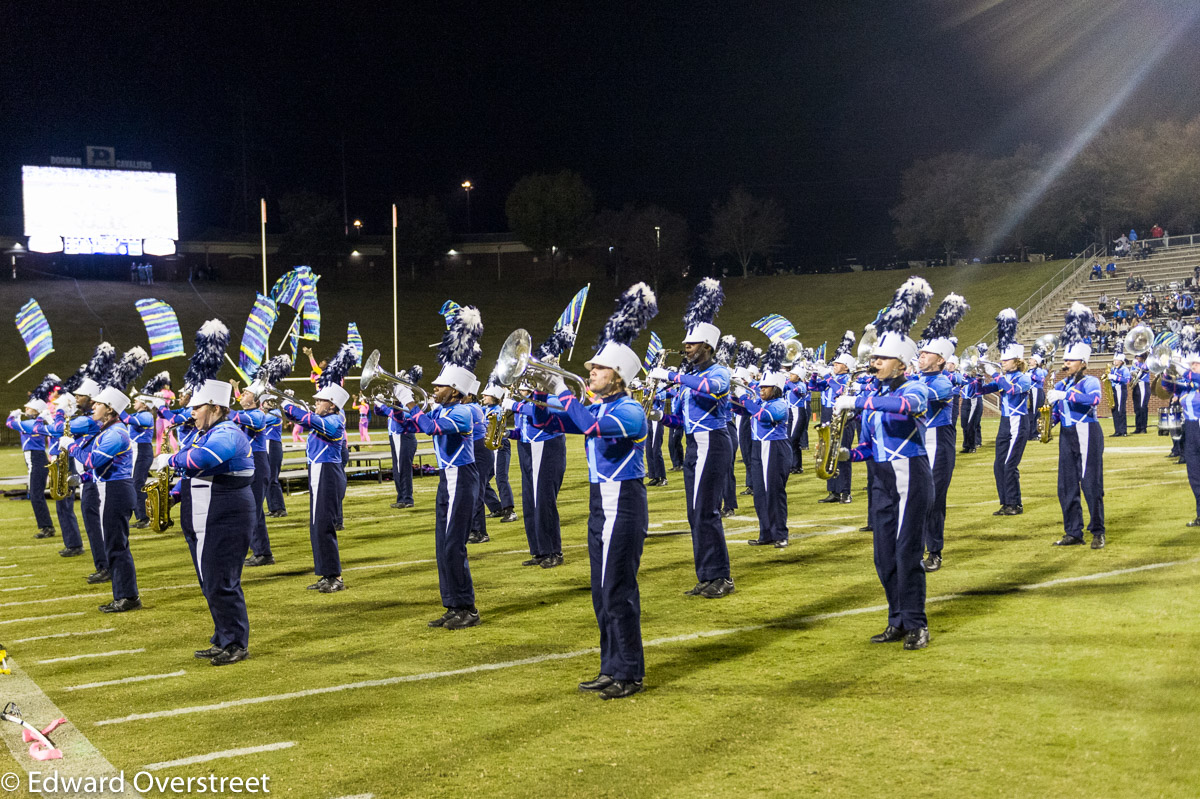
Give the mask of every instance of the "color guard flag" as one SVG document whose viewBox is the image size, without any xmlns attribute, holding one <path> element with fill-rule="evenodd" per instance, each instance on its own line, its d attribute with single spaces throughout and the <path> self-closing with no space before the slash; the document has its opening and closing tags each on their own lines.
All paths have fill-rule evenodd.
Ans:
<svg viewBox="0 0 1200 799">
<path fill-rule="evenodd" d="M 347 332 L 347 342 L 355 350 L 355 366 L 361 366 L 363 357 L 363 344 L 361 336 L 355 322 L 349 322 Z"/>
<path fill-rule="evenodd" d="M 590 283 L 584 287 L 576 294 L 562 313 L 555 325 L 555 330 L 561 329 L 569 324 L 576 334 L 578 334 L 578 326 L 585 306 L 588 293 L 590 288 Z"/>
<path fill-rule="evenodd" d="M 302 321 L 302 330 L 300 337 L 319 341 L 321 316 L 317 295 L 316 285 L 319 277 L 313 274 L 309 266 L 298 266 L 281 276 L 271 289 L 270 296 L 276 303 L 290 306 L 296 310 Z"/>
<path fill-rule="evenodd" d="M 185 353 L 179 324 L 175 313 L 170 305 L 160 300 L 147 298 L 135 301 L 135 305 L 142 319 L 148 335 L 151 351 L 151 362 L 177 357 L 183 357 Z"/>
<path fill-rule="evenodd" d="M 246 323 L 240 348 L 239 361 L 239 368 L 243 374 L 254 375 L 265 358 L 271 331 L 278 315 L 277 305 L 272 299 L 261 294 L 256 294 L 256 298 Z"/>
<path fill-rule="evenodd" d="M 449 329 L 451 320 L 460 308 L 460 304 L 452 300 L 447 300 L 443 305 L 439 312 L 444 318 L 447 329 Z"/>
<path fill-rule="evenodd" d="M 650 341 L 643 364 L 643 369 L 647 372 L 656 365 L 662 349 L 662 343 L 658 334 L 651 332 Z"/>
<path fill-rule="evenodd" d="M 19 311 L 15 318 L 15 323 L 28 351 L 31 366 L 37 363 L 54 351 L 50 326 L 36 299 L 30 299 Z"/>
<path fill-rule="evenodd" d="M 778 314 L 771 313 L 753 323 L 752 327 L 766 334 L 771 341 L 784 341 L 798 337 L 798 332 L 789 320 Z"/>
</svg>

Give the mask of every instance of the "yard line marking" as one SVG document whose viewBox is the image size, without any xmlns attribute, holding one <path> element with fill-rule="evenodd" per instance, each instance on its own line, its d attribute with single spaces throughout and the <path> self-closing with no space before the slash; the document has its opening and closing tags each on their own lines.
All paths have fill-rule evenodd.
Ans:
<svg viewBox="0 0 1200 799">
<path fill-rule="evenodd" d="M 424 564 L 437 562 L 435 558 L 377 564 L 369 564 L 343 568 L 343 571 L 367 570 Z M 528 553 L 528 549 L 509 550 L 488 552 L 480 552 L 472 551 L 472 556 L 485 555 L 519 555 Z M 586 548 L 588 544 L 576 544 L 574 545 L 564 545 L 562 549 Z"/>
<path fill-rule="evenodd" d="M 182 676 L 186 674 L 185 669 L 169 673 L 134 676 L 113 680 L 89 683 L 73 686 L 65 687 L 61 690 L 68 691 L 74 691 L 107 686 L 168 678 Z"/>
<path fill-rule="evenodd" d="M 180 716 L 271 702 L 299 699 L 350 690 L 378 687 L 509 669 L 515 667 L 570 659 L 600 653 L 598 646 L 568 652 L 544 654 L 516 660 L 481 664 L 443 671 L 395 676 L 296 691 L 165 710 L 131 714 L 126 716 L 95 721 L 93 726 L 103 726 L 143 720 Z M 1076 582 L 1087 581 L 1157 569 L 1200 562 L 1200 557 L 1191 560 L 1175 561 L 1060 579 L 1043 583 L 1012 587 L 1016 590 L 1032 590 Z M 738 627 L 689 633 L 645 641 L 644 647 L 658 646 L 671 643 L 757 631 L 768 628 L 773 625 L 760 624 Z M 806 624 L 887 610 L 887 605 L 875 605 L 801 617 L 797 623 Z M 981 594 L 957 593 L 930 597 L 926 600 L 928 604 L 967 598 Z"/>
<path fill-rule="evenodd" d="M 26 574 L 22 575 L 8 575 L 0 576 L 0 580 L 5 579 L 12 579 L 32 577 L 32 574 Z"/>
<path fill-rule="evenodd" d="M 33 589 L 47 587 L 44 585 L 35 585 L 31 586 L 22 586 L 7 588 L 0 589 L 0 592 L 11 592 L 28 590 Z"/>
<path fill-rule="evenodd" d="M 6 607 L 53 602 L 78 599 L 99 598 L 110 596 L 108 593 L 93 593 L 89 594 L 80 594 L 56 597 L 36 600 L 29 600 L 12 602 L 0 603 L 0 607 Z M 177 590 L 188 588 L 198 588 L 198 584 L 190 583 L 181 585 L 165 586 L 141 589 L 141 593 L 152 591 Z"/>
<path fill-rule="evenodd" d="M 0 621 L 0 625 L 26 622 L 58 619 L 63 618 L 84 615 L 86 613 L 82 611 L 70 612 L 50 615 L 20 618 Z"/>
<path fill-rule="evenodd" d="M 336 799 L 374 799 L 374 793 L 366 793 L 364 794 L 359 794 L 339 797 Z"/>
<path fill-rule="evenodd" d="M 66 632 L 23 638 L 12 641 L 14 644 L 67 637 L 100 634 L 113 632 L 115 628 L 107 628 L 103 629 L 75 632 Z M 77 615 L 75 614 L 66 614 L 69 615 Z"/>
<path fill-rule="evenodd" d="M 107 657 L 121 655 L 142 653 L 146 652 L 145 648 L 139 648 L 127 650 L 117 650 L 100 653 L 91 653 L 47 659 L 37 661 L 38 665 L 79 660 L 84 659 Z"/>
<path fill-rule="evenodd" d="M 0 566 L 0 568 L 6 569 L 11 568 L 16 568 L 18 564 L 10 564 L 6 565 Z"/>
<path fill-rule="evenodd" d="M 142 770 L 151 771 L 174 767 L 191 765 L 210 761 L 284 749 L 292 747 L 296 745 L 294 741 L 287 741 L 277 743 L 219 751 L 206 754 L 193 756 L 176 760 L 147 764 L 143 766 Z"/>
</svg>

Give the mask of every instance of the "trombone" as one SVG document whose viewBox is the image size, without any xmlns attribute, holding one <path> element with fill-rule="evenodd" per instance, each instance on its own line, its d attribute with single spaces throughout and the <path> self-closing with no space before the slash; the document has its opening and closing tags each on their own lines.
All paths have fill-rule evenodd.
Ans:
<svg viewBox="0 0 1200 799">
<path fill-rule="evenodd" d="M 360 392 L 370 396 L 386 405 L 392 400 L 378 393 L 372 394 L 368 391 L 369 385 L 377 379 L 381 379 L 388 383 L 405 387 L 412 391 L 419 406 L 423 409 L 427 408 L 429 404 L 428 393 L 418 385 L 390 373 L 379 366 L 380 352 L 377 348 L 368 357 L 364 362 L 360 382 Z"/>
<path fill-rule="evenodd" d="M 493 370 L 498 383 L 511 391 L 524 393 L 537 392 L 551 394 L 551 385 L 560 379 L 578 399 L 585 395 L 587 388 L 584 379 L 555 365 L 539 361 L 531 355 L 532 341 L 529 333 L 523 329 L 517 329 L 510 334 L 503 345 Z M 528 400 L 544 407 L 553 407 L 541 401 Z"/>
</svg>

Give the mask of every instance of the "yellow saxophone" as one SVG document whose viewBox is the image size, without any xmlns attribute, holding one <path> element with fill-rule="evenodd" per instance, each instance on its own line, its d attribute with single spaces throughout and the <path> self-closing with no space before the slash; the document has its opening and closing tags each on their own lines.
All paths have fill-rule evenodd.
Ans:
<svg viewBox="0 0 1200 799">
<path fill-rule="evenodd" d="M 492 451 L 500 449 L 506 436 L 508 428 L 513 420 L 513 414 L 510 410 L 499 413 L 492 413 L 488 415 L 486 432 L 484 442 L 486 448 Z"/>
</svg>

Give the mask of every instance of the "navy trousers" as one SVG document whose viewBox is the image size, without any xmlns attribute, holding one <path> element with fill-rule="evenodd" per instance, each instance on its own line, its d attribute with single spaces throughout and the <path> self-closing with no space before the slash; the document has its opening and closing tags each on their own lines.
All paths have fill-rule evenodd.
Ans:
<svg viewBox="0 0 1200 799">
<path fill-rule="evenodd" d="M 1105 533 L 1103 473 L 1104 436 L 1098 421 L 1059 428 L 1059 443 L 1058 495 L 1063 514 L 1064 533 L 1068 536 L 1083 539 L 1083 517 L 1080 496 L 1081 492 L 1088 505 L 1090 519 L 1088 530 L 1093 536 Z"/>
<path fill-rule="evenodd" d="M 933 484 L 933 500 L 931 504 L 924 539 L 924 548 L 931 553 L 939 553 L 943 550 L 946 512 L 946 500 L 956 461 L 956 431 L 952 424 L 924 429 L 925 448 L 931 468 Z"/>
<path fill-rule="evenodd" d="M 56 513 L 61 531 L 64 547 L 71 548 L 82 547 L 82 539 L 74 511 L 75 495 L 72 489 L 64 499 L 56 501 L 55 506 Z"/>
<path fill-rule="evenodd" d="M 53 527 L 45 495 L 48 473 L 48 460 L 44 450 L 29 450 L 25 452 L 28 468 L 28 494 L 32 507 L 36 525 L 40 529 Z"/>
<path fill-rule="evenodd" d="M 907 630 L 928 626 L 925 612 L 926 578 L 922 564 L 924 530 L 933 493 L 932 476 L 928 458 L 918 457 L 876 463 L 874 485 L 874 560 L 878 576 L 884 589 L 888 605 L 888 625 Z"/>
<path fill-rule="evenodd" d="M 871 460 L 864 461 L 866 469 L 867 519 L 867 525 L 874 531 L 874 519 L 873 512 L 874 503 L 873 490 L 875 479 L 875 462 Z"/>
<path fill-rule="evenodd" d="M 696 574 L 699 582 L 730 578 L 730 562 L 720 515 L 720 508 L 731 457 L 732 444 L 725 427 L 710 431 L 701 431 L 687 435 L 687 447 L 684 462 L 684 476 L 688 519 L 691 530 Z"/>
<path fill-rule="evenodd" d="M 731 420 L 727 425 L 727 431 L 731 443 L 729 455 L 729 468 L 722 498 L 722 509 L 736 511 L 738 507 L 735 468 L 739 444 L 737 423 Z"/>
<path fill-rule="evenodd" d="M 1186 471 L 1189 483 L 1196 500 L 1196 514 L 1195 518 L 1200 519 L 1200 422 L 1194 421 L 1184 421 L 1183 448 L 1183 456 L 1186 466 Z"/>
<path fill-rule="evenodd" d="M 309 463 L 310 509 L 310 541 L 313 553 L 315 574 L 325 577 L 340 577 L 341 571 L 338 540 L 336 526 L 341 516 L 341 507 L 346 479 L 340 463 Z"/>
<path fill-rule="evenodd" d="M 247 648 L 249 643 L 249 621 L 241 580 L 245 552 L 250 546 L 250 530 L 254 523 L 255 501 L 250 477 L 219 476 L 213 479 L 191 478 L 182 481 L 180 524 L 187 542 L 203 595 L 208 605 L 215 628 L 209 642 L 221 648 L 232 646 Z"/>
<path fill-rule="evenodd" d="M 650 428 L 647 439 L 650 443 L 646 453 L 646 477 L 650 479 L 661 479 L 666 477 L 666 469 L 662 451 L 664 424 L 660 421 L 648 421 Z"/>
<path fill-rule="evenodd" d="M 502 442 L 501 447 L 493 452 L 489 451 L 488 457 L 493 463 L 492 471 L 495 481 L 495 489 L 488 483 L 484 482 L 484 502 L 489 511 L 496 512 L 514 508 L 514 501 L 509 479 L 509 472 L 511 456 L 511 440 L 506 438 Z"/>
<path fill-rule="evenodd" d="M 1146 433 L 1148 422 L 1148 410 L 1150 394 L 1148 383 L 1144 383 L 1139 380 L 1133 384 L 1133 397 L 1135 416 L 1135 433 Z"/>
<path fill-rule="evenodd" d="M 645 666 L 640 624 L 640 599 L 637 576 L 648 527 L 647 492 L 641 479 L 590 484 L 588 539 L 592 600 L 600 635 L 601 664 L 599 672 L 623 681 L 644 679 Z"/>
<path fill-rule="evenodd" d="M 134 443 L 135 454 L 132 472 L 133 484 L 136 494 L 134 508 L 134 516 L 139 522 L 147 520 L 145 485 L 147 481 L 154 455 L 154 446 L 152 442 Z"/>
<path fill-rule="evenodd" d="M 1026 435 L 1027 439 L 1038 439 L 1037 426 L 1038 415 L 1035 410 L 1045 405 L 1045 391 L 1041 388 L 1036 387 L 1032 389 L 1034 399 L 1033 404 L 1035 411 L 1027 414 L 1026 417 L 1028 427 Z"/>
<path fill-rule="evenodd" d="M 1114 434 L 1119 436 L 1127 435 L 1127 392 L 1125 384 L 1114 385 L 1114 394 L 1116 401 L 1111 410 Z"/>
<path fill-rule="evenodd" d="M 789 412 L 789 438 L 793 452 L 793 468 L 798 471 L 803 469 L 803 450 L 809 447 L 808 430 L 810 423 L 811 411 L 807 402 L 800 405 L 792 406 Z"/>
<path fill-rule="evenodd" d="M 268 449 L 269 476 L 266 494 L 266 499 L 268 510 L 274 512 L 286 510 L 283 492 L 279 479 L 283 457 L 283 445 L 281 440 L 268 439 L 267 443 Z"/>
<path fill-rule="evenodd" d="M 471 530 L 486 533 L 486 518 L 487 512 L 485 500 L 485 489 L 493 476 L 494 462 L 491 451 L 486 447 L 484 439 L 481 438 L 473 442 L 477 475 L 477 483 L 476 498 L 471 526 Z"/>
<path fill-rule="evenodd" d="M 1010 416 L 1001 418 L 995 447 L 994 474 L 1000 505 L 1022 506 L 1019 466 L 1026 446 L 1028 427 L 1024 416 Z"/>
<path fill-rule="evenodd" d="M 745 486 L 752 489 L 750 480 L 752 447 L 753 438 L 752 431 L 752 418 L 748 415 L 738 415 L 738 435 L 736 441 L 736 445 L 739 451 L 745 472 Z"/>
<path fill-rule="evenodd" d="M 557 497 L 566 467 L 566 446 L 565 437 L 559 436 L 545 441 L 518 444 L 519 463 L 522 477 L 523 520 L 531 556 L 538 557 L 562 552 L 560 521 L 557 506 Z"/>
<path fill-rule="evenodd" d="M 413 503 L 413 475 L 412 468 L 417 446 L 416 435 L 412 433 L 389 433 L 389 441 L 393 462 L 392 476 L 396 492 L 396 503 Z"/>
<path fill-rule="evenodd" d="M 951 424 L 957 427 L 960 416 L 961 396 L 957 391 L 953 394 L 952 407 Z"/>
<path fill-rule="evenodd" d="M 251 452 L 254 462 L 254 473 L 250 486 L 255 511 L 250 534 L 250 548 L 257 556 L 270 556 L 272 552 L 265 519 L 264 503 L 267 487 L 270 480 L 270 458 L 267 450 Z"/>
<path fill-rule="evenodd" d="M 971 419 L 973 440 L 974 442 L 973 447 L 977 447 L 982 445 L 982 431 L 983 401 L 982 397 L 977 397 L 973 405 Z"/>
<path fill-rule="evenodd" d="M 682 468 L 684 463 L 685 456 L 683 443 L 684 439 L 684 433 L 682 428 L 674 427 L 668 429 L 668 452 L 673 468 Z"/>
<path fill-rule="evenodd" d="M 108 563 L 101 528 L 101 514 L 99 493 L 96 482 L 86 482 L 81 485 L 81 509 L 85 531 L 96 571 L 108 570 Z"/>
<path fill-rule="evenodd" d="M 478 494 L 478 473 L 476 464 L 471 463 L 457 467 L 448 467 L 441 471 L 435 504 L 435 543 L 441 601 L 445 608 L 473 608 L 476 602 L 467 557 L 467 543 Z"/>
<path fill-rule="evenodd" d="M 755 441 L 752 452 L 753 491 L 755 511 L 759 522 L 759 540 L 774 542 L 788 540 L 788 507 L 786 489 L 793 462 L 793 449 L 791 441 L 786 439 Z"/>
<path fill-rule="evenodd" d="M 125 598 L 135 598 L 139 596 L 134 561 L 129 546 L 129 523 L 135 500 L 135 493 L 132 481 L 128 478 L 96 483 L 99 503 L 100 529 L 107 563 L 112 579 L 112 592 L 114 600 Z"/>
</svg>

